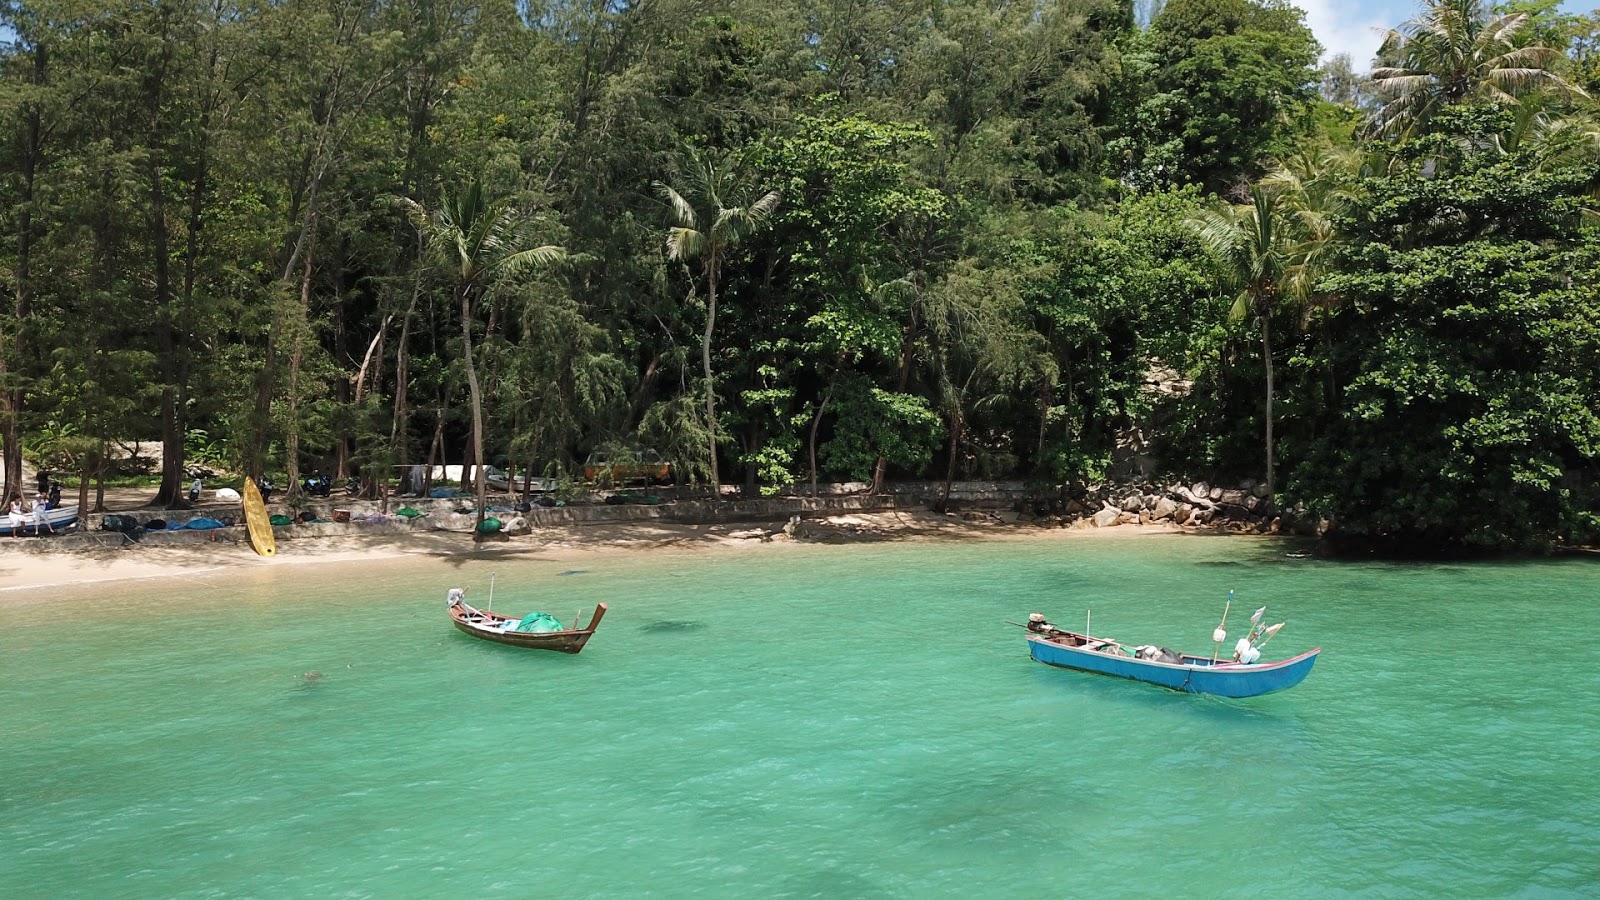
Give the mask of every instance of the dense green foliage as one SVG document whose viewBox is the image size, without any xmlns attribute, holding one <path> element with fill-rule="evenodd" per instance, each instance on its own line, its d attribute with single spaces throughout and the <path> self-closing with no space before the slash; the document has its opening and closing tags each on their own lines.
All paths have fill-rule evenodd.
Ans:
<svg viewBox="0 0 1600 900">
<path fill-rule="evenodd" d="M 119 444 L 160 442 L 163 502 L 180 503 L 185 464 L 384 476 L 409 463 L 505 462 L 542 474 L 572 473 L 595 448 L 656 447 L 692 480 L 738 482 L 750 493 L 821 481 L 1018 476 L 1043 486 L 1110 475 L 1136 450 L 1158 453 L 1169 476 L 1267 481 L 1280 509 L 1300 504 L 1351 532 L 1494 546 L 1594 537 L 1600 379 L 1595 271 L 1597 20 L 1560 14 L 1545 0 L 1487 9 L 1470 0 L 1429 0 L 1392 36 L 1370 81 L 1339 57 L 1322 70 L 1300 12 L 1280 0 L 1169 0 L 1144 28 L 1116 1 L 584 0 L 491 4 L 286 0 L 262 5 L 9 0 L 0 13 L 15 39 L 0 51 L 0 282 L 0 429 L 7 491 L 19 487 L 23 459 L 104 480 Z M 1188 385 L 1174 396 L 1150 390 L 1151 373 L 1172 370 Z"/>
</svg>

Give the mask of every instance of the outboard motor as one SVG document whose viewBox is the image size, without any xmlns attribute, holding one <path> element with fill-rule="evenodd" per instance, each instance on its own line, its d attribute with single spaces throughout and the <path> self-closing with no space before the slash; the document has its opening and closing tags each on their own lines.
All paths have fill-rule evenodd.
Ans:
<svg viewBox="0 0 1600 900">
<path fill-rule="evenodd" d="M 62 488 L 62 484 L 58 481 L 52 480 L 49 485 L 48 498 L 48 505 L 50 509 L 54 509 L 59 508 L 61 502 Z"/>
</svg>

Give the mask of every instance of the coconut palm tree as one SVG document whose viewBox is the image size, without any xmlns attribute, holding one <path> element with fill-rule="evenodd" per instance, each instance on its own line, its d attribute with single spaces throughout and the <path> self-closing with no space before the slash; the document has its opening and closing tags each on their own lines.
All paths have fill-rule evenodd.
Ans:
<svg viewBox="0 0 1600 900">
<path fill-rule="evenodd" d="M 1527 13 L 1496 15 L 1480 0 L 1423 0 L 1423 14 L 1388 32 L 1377 56 L 1384 64 L 1373 69 L 1369 85 L 1383 104 L 1366 126 L 1368 136 L 1402 138 L 1425 130 L 1431 117 L 1444 106 L 1472 100 L 1513 103 L 1526 94 L 1541 89 L 1564 95 L 1583 95 L 1581 91 L 1552 71 L 1561 52 L 1544 46 L 1519 45 L 1519 35 L 1528 23 Z"/>
<path fill-rule="evenodd" d="M 1302 299 L 1308 294 L 1310 270 L 1304 263 L 1305 248 L 1297 241 L 1288 217 L 1274 196 L 1259 184 L 1251 187 L 1251 203 L 1202 211 L 1185 223 L 1223 265 L 1225 275 L 1238 292 L 1230 312 L 1230 320 L 1241 321 L 1252 314 L 1260 325 L 1265 369 L 1265 419 L 1266 485 L 1269 502 L 1275 495 L 1273 420 L 1274 376 L 1272 362 L 1271 318 L 1285 299 Z"/>
<path fill-rule="evenodd" d="M 1293 274 L 1297 285 L 1310 289 L 1342 244 L 1336 223 L 1353 209 L 1359 200 L 1363 160 L 1355 150 L 1325 149 L 1317 152 L 1301 152 L 1290 156 L 1260 180 L 1260 184 L 1285 222 L 1294 250 L 1295 264 Z M 1328 310 L 1338 298 L 1306 290 L 1301 311 L 1303 327 L 1318 310 Z"/>
<path fill-rule="evenodd" d="M 486 498 L 483 401 L 474 359 L 472 330 L 477 304 L 501 283 L 536 266 L 550 264 L 566 257 L 563 248 L 549 245 L 533 246 L 531 217 L 502 198 L 491 198 L 482 183 L 476 180 L 458 193 L 443 197 L 438 207 L 431 210 L 415 200 L 403 200 L 439 269 L 449 273 L 454 283 L 453 298 L 460 311 L 463 343 L 462 351 L 470 394 L 477 517 L 474 529 L 475 540 L 485 516 Z"/>
<path fill-rule="evenodd" d="M 756 198 L 757 189 L 747 178 L 739 159 L 733 156 L 711 157 L 690 149 L 677 174 L 678 187 L 655 181 L 655 189 L 670 206 L 673 224 L 667 231 L 665 246 L 669 259 L 686 263 L 698 260 L 707 291 L 707 316 L 701 344 L 709 450 L 709 468 L 713 498 L 721 497 L 717 458 L 717 435 L 711 351 L 721 272 L 728 253 L 746 237 L 767 226 L 781 199 L 778 191 L 769 191 Z"/>
</svg>

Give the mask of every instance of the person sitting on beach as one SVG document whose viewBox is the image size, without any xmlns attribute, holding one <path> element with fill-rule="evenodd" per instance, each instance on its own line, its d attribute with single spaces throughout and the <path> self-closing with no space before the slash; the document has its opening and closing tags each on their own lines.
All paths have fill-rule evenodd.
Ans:
<svg viewBox="0 0 1600 900">
<path fill-rule="evenodd" d="M 41 534 L 41 529 L 48 530 L 51 535 L 55 533 L 53 527 L 48 521 L 46 514 L 49 508 L 49 503 L 45 494 L 42 492 L 37 495 L 32 508 L 34 528 L 36 537 Z"/>
</svg>

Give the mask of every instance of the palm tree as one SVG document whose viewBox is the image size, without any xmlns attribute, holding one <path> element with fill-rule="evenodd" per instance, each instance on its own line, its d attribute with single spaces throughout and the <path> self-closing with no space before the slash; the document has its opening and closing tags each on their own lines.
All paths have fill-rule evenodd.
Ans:
<svg viewBox="0 0 1600 900">
<path fill-rule="evenodd" d="M 717 435 L 711 347 L 716 315 L 719 281 L 725 257 L 742 239 L 766 226 L 780 201 L 779 191 L 770 191 L 751 201 L 757 190 L 747 180 L 738 157 L 710 158 L 690 149 L 678 175 L 681 190 L 662 182 L 653 183 L 658 193 L 670 206 L 674 224 L 667 232 L 665 246 L 669 258 L 684 263 L 698 259 L 707 290 L 708 313 L 701 343 L 710 462 L 709 467 L 713 498 L 721 497 L 717 460 Z"/>
<path fill-rule="evenodd" d="M 454 282 L 453 295 L 460 312 L 463 342 L 463 354 L 472 410 L 472 432 L 477 516 L 473 537 L 478 538 L 486 507 L 483 403 L 474 360 L 472 330 L 477 303 L 503 281 L 536 266 L 552 263 L 565 257 L 565 250 L 551 245 L 531 246 L 531 217 L 504 199 L 491 199 L 482 183 L 476 180 L 460 193 L 442 198 L 439 208 L 431 210 L 413 200 L 403 200 L 440 268 L 449 272 Z"/>
<path fill-rule="evenodd" d="M 1326 149 L 1318 152 L 1303 152 L 1292 155 L 1261 179 L 1260 185 L 1270 198 L 1291 232 L 1295 258 L 1294 275 L 1298 287 L 1311 288 L 1342 242 L 1335 223 L 1353 209 L 1360 198 L 1361 156 L 1353 150 Z M 1301 298 L 1305 302 L 1301 310 L 1302 327 L 1307 324 L 1316 311 L 1329 309 L 1338 298 L 1307 290 Z"/>
<path fill-rule="evenodd" d="M 1304 298 L 1309 287 L 1310 269 L 1304 263 L 1304 249 L 1294 238 L 1293 231 L 1275 197 L 1259 184 L 1251 187 L 1251 204 L 1202 211 L 1185 223 L 1224 266 L 1225 275 L 1238 290 L 1229 318 L 1238 322 L 1253 314 L 1260 323 L 1266 385 L 1265 418 L 1266 476 L 1267 499 L 1271 501 L 1275 495 L 1273 451 L 1273 373 L 1270 319 L 1285 297 Z"/>
<path fill-rule="evenodd" d="M 1377 56 L 1385 64 L 1373 69 L 1369 84 L 1383 104 L 1365 127 L 1369 136 L 1404 138 L 1426 128 L 1433 115 L 1443 107 L 1475 99 L 1510 104 L 1530 92 L 1543 88 L 1563 95 L 1583 95 L 1581 90 L 1565 81 L 1551 69 L 1562 55 L 1552 48 L 1518 44 L 1518 35 L 1529 21 L 1526 12 L 1495 16 L 1481 0 L 1423 0 L 1423 14 L 1388 32 Z"/>
</svg>

